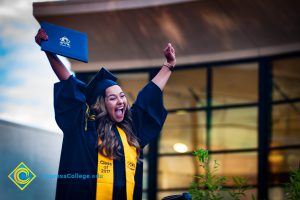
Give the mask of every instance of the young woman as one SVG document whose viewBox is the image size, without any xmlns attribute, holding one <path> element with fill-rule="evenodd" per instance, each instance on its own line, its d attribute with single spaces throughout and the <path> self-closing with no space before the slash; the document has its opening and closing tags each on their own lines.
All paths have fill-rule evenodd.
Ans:
<svg viewBox="0 0 300 200">
<path fill-rule="evenodd" d="M 161 130 L 167 115 L 163 102 L 162 92 L 176 63 L 174 48 L 169 43 L 164 50 L 166 61 L 156 76 L 140 91 L 136 100 L 130 108 L 122 88 L 116 82 L 117 78 L 103 67 L 87 86 L 70 74 L 58 57 L 50 52 L 46 52 L 49 62 L 60 81 L 54 85 L 54 104 L 56 121 L 64 134 L 57 185 L 56 199 L 63 200 L 71 199 L 90 200 L 126 200 L 138 200 L 142 198 L 143 148 L 152 140 L 157 138 Z M 40 45 L 42 41 L 49 40 L 45 30 L 40 29 L 35 37 L 36 43 Z"/>
</svg>

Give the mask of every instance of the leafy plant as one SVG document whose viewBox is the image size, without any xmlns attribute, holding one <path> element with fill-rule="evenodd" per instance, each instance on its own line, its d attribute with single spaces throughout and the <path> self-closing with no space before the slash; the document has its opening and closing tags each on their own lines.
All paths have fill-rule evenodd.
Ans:
<svg viewBox="0 0 300 200">
<path fill-rule="evenodd" d="M 251 188 L 246 186 L 247 184 L 247 179 L 246 179 L 242 177 L 234 176 L 236 177 L 232 177 L 233 180 L 236 186 L 232 191 L 228 191 L 228 192 L 232 198 L 232 199 L 237 200 L 238 200 L 243 197 L 246 197 L 245 192 L 247 190 Z"/>
<path fill-rule="evenodd" d="M 198 158 L 200 163 L 200 167 L 206 172 L 195 177 L 196 181 L 192 182 L 189 191 L 191 195 L 193 200 L 220 200 L 224 199 L 222 192 L 226 191 L 223 187 L 228 179 L 228 177 L 224 176 L 217 176 L 216 173 L 218 170 L 220 165 L 215 159 L 211 166 L 209 162 L 208 150 L 200 149 L 194 151 L 193 155 Z M 245 192 L 250 187 L 246 187 L 247 183 L 247 179 L 241 177 L 233 177 L 233 181 L 235 185 L 234 189 L 227 191 L 232 199 L 234 200 L 238 200 L 243 197 L 246 197 Z M 255 199 L 254 195 L 252 195 L 252 199 Z"/>
<path fill-rule="evenodd" d="M 285 184 L 285 191 L 286 199 L 291 200 L 299 200 L 300 198 L 300 169 L 297 170 L 292 172 L 290 178 L 290 182 Z"/>
<path fill-rule="evenodd" d="M 216 171 L 218 170 L 219 164 L 217 161 L 214 161 L 213 166 L 213 170 L 210 169 L 208 154 L 208 151 L 203 149 L 199 149 L 194 152 L 194 156 L 196 156 L 200 162 L 200 167 L 204 169 L 205 173 L 194 177 L 198 180 L 197 181 L 192 183 L 191 186 L 190 191 L 192 198 L 192 199 L 199 200 L 204 199 L 219 200 L 223 199 L 223 198 L 219 192 L 221 191 L 227 179 L 227 177 L 223 176 L 216 176 Z M 205 189 L 207 190 L 202 190 Z"/>
</svg>

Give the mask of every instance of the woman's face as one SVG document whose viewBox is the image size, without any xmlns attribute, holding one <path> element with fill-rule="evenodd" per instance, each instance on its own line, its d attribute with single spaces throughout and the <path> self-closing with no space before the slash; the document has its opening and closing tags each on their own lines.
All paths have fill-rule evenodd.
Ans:
<svg viewBox="0 0 300 200">
<path fill-rule="evenodd" d="M 123 121 L 125 113 L 127 106 L 127 99 L 124 92 L 122 90 L 117 84 L 106 89 L 105 94 L 105 105 L 106 109 L 112 120 L 116 122 L 120 122 Z"/>
</svg>

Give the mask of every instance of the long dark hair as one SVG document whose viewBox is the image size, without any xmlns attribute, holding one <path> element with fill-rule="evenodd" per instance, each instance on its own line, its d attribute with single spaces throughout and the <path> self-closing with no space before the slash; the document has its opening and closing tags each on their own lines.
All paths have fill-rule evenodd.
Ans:
<svg viewBox="0 0 300 200">
<path fill-rule="evenodd" d="M 92 107 L 96 117 L 96 120 L 98 123 L 97 131 L 98 135 L 98 150 L 100 154 L 111 159 L 116 159 L 121 156 L 120 149 L 121 148 L 117 138 L 113 130 L 112 131 L 113 126 L 116 122 L 112 121 L 106 109 L 105 104 L 104 96 L 98 97 L 96 103 Z M 116 124 L 126 133 L 128 144 L 131 146 L 135 147 L 137 152 L 137 160 L 138 160 L 141 149 L 137 138 L 133 132 L 131 112 L 130 113 L 129 105 L 127 105 L 123 121 Z"/>
</svg>

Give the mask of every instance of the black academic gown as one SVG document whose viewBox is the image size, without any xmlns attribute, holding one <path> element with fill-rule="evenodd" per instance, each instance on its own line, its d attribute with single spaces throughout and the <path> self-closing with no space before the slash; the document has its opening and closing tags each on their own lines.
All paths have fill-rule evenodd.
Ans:
<svg viewBox="0 0 300 200">
<path fill-rule="evenodd" d="M 59 200 L 95 200 L 96 192 L 96 178 L 93 176 L 97 174 L 97 161 L 98 157 L 97 150 L 97 138 L 96 125 L 95 121 L 89 121 L 87 125 L 87 131 L 85 131 L 85 124 L 86 102 L 85 91 L 86 85 L 71 75 L 69 79 L 59 82 L 54 85 L 54 98 L 55 118 L 58 125 L 64 134 L 59 170 L 59 174 L 57 182 L 56 199 Z M 131 109 L 133 120 L 133 128 L 136 135 L 142 148 L 146 145 L 153 139 L 157 138 L 160 132 L 167 115 L 167 113 L 163 105 L 162 93 L 159 87 L 150 81 L 140 92 L 136 100 Z M 124 156 L 118 160 L 114 160 L 114 187 L 113 200 L 119 200 L 126 199 L 126 189 Z M 134 199 L 138 200 L 142 199 L 142 188 L 143 166 L 142 162 L 138 162 L 136 167 L 135 182 Z M 120 137 L 115 127 L 113 127 L 120 144 L 122 144 Z M 143 159 L 143 154 L 141 153 L 140 158 Z M 121 152 L 124 155 L 122 146 Z"/>
</svg>

